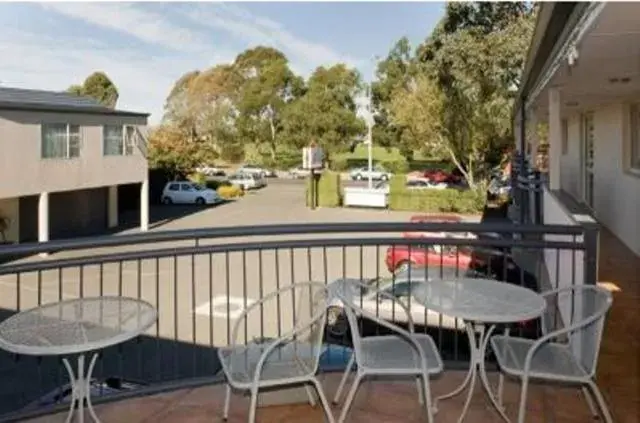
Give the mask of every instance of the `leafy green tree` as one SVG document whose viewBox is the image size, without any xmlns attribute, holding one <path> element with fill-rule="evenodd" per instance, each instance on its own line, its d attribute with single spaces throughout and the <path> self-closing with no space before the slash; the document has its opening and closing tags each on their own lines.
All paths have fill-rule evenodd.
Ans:
<svg viewBox="0 0 640 423">
<path fill-rule="evenodd" d="M 304 83 L 302 79 L 294 74 L 289 67 L 288 60 L 282 52 L 270 47 L 259 46 L 245 51 L 238 55 L 233 65 L 234 71 L 241 77 L 241 82 L 238 87 L 235 106 L 238 112 L 236 123 L 240 136 L 259 146 L 266 145 L 272 162 L 276 162 L 280 133 L 283 127 L 283 115 L 285 107 L 304 92 Z"/>
<path fill-rule="evenodd" d="M 296 148 L 301 148 L 313 141 L 323 148 L 328 162 L 335 153 L 347 150 L 355 138 L 361 137 L 365 134 L 366 128 L 365 122 L 357 116 L 357 110 L 355 98 L 362 90 L 359 72 L 342 64 L 338 64 L 330 67 L 318 67 L 309 78 L 305 94 L 291 103 L 289 107 L 285 109 L 284 120 L 284 134 L 285 142 Z"/>
<path fill-rule="evenodd" d="M 74 94 L 92 97 L 97 100 L 100 104 L 113 109 L 116 105 L 119 95 L 117 88 L 108 76 L 103 71 L 96 71 L 86 78 L 82 85 L 73 85 L 68 88 L 67 92 Z"/>
<path fill-rule="evenodd" d="M 402 37 L 392 48 L 386 58 L 377 63 L 376 76 L 377 80 L 372 83 L 372 103 L 375 114 L 374 118 L 375 124 L 372 135 L 376 145 L 387 147 L 398 147 L 406 159 L 410 159 L 413 152 L 413 145 L 406 142 L 407 135 L 403 136 L 404 128 L 396 122 L 390 122 L 390 109 L 394 92 L 407 87 L 415 73 L 415 62 L 408 38 Z"/>
<path fill-rule="evenodd" d="M 488 167 L 486 163 L 492 152 L 502 150 L 503 146 L 512 140 L 510 113 L 517 88 L 533 26 L 533 15 L 530 8 L 524 3 L 456 3 L 447 3 L 446 14 L 428 39 L 417 50 L 418 63 L 421 73 L 432 78 L 442 93 L 441 138 L 460 169 L 464 171 L 470 185 L 474 186 L 479 178 L 484 176 Z"/>
</svg>

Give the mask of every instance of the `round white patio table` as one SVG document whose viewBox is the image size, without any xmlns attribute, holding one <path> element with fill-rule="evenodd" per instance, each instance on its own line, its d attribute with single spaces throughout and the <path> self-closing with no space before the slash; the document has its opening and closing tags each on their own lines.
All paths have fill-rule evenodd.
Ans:
<svg viewBox="0 0 640 423">
<path fill-rule="evenodd" d="M 485 353 L 489 339 L 497 324 L 511 323 L 531 320 L 541 316 L 547 306 L 544 298 L 532 290 L 507 283 L 488 279 L 472 278 L 462 278 L 454 280 L 435 280 L 418 284 L 412 288 L 413 297 L 428 309 L 464 320 L 466 332 L 469 339 L 471 357 L 469 370 L 462 384 L 452 392 L 437 398 L 434 402 L 436 407 L 439 400 L 450 398 L 461 393 L 470 384 L 465 404 L 458 422 L 462 422 L 467 413 L 474 390 L 478 373 L 482 383 L 493 405 L 505 421 L 510 422 L 501 404 L 501 398 L 497 400 L 491 392 L 485 368 Z"/>
<path fill-rule="evenodd" d="M 157 321 L 157 312 L 153 306 L 147 302 L 132 298 L 113 296 L 104 296 L 69 300 L 45 305 L 18 313 L 0 323 L 0 347 L 12 353 L 37 356 L 67 356 L 62 360 L 69 375 L 72 392 L 72 399 L 66 421 L 71 422 L 74 409 L 77 405 L 77 422 L 84 423 L 84 401 L 93 420 L 99 422 L 90 398 L 91 375 L 98 356 L 98 350 L 127 341 L 141 334 Z M 75 375 L 67 357 L 77 355 L 77 373 Z M 88 367 L 85 372 L 85 356 L 88 352 L 92 354 Z"/>
</svg>

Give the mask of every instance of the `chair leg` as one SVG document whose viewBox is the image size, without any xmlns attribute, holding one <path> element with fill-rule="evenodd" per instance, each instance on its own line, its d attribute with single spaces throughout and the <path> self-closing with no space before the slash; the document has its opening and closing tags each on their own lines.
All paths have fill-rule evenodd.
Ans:
<svg viewBox="0 0 640 423">
<path fill-rule="evenodd" d="M 256 417 L 257 406 L 258 392 L 258 387 L 254 385 L 251 389 L 251 397 L 249 414 L 248 423 L 255 423 Z"/>
<path fill-rule="evenodd" d="M 433 410 L 431 402 L 431 396 L 429 382 L 429 376 L 425 371 L 422 376 L 423 387 L 422 391 L 424 396 L 423 400 L 427 414 L 427 419 L 428 423 L 433 423 Z"/>
<path fill-rule="evenodd" d="M 582 386 L 581 389 L 582 391 L 588 406 L 591 413 L 594 418 L 598 418 L 601 416 L 600 415 L 596 408 L 591 394 L 587 386 Z"/>
<path fill-rule="evenodd" d="M 357 374 L 349 391 L 347 398 L 343 407 L 339 418 L 338 423 L 344 423 L 349 410 L 351 406 L 362 377 L 363 375 Z"/>
<path fill-rule="evenodd" d="M 416 382 L 418 395 L 418 400 L 420 405 L 423 405 L 424 403 L 424 396 L 422 386 L 421 376 L 417 376 L 416 378 Z"/>
<path fill-rule="evenodd" d="M 352 355 L 346 367 L 340 383 L 332 401 L 335 404 L 337 404 L 344 388 L 347 379 L 355 362 L 355 355 L 353 352 Z"/>
<path fill-rule="evenodd" d="M 524 423 L 526 418 L 526 405 L 528 386 L 528 376 L 524 376 L 522 379 L 522 384 L 521 388 L 519 408 L 518 415 L 518 423 Z"/>
<path fill-rule="evenodd" d="M 227 422 L 228 418 L 230 405 L 231 389 L 231 387 L 228 383 L 226 387 L 226 392 L 224 405 L 223 414 L 223 420 Z"/>
<path fill-rule="evenodd" d="M 593 381 L 589 381 L 589 386 L 597 402 L 604 419 L 605 423 L 613 423 L 613 419 L 606 403 L 599 389 Z"/>
<path fill-rule="evenodd" d="M 504 411 L 503 395 L 504 389 L 504 382 L 505 378 L 503 372 L 499 371 L 498 389 L 497 392 L 497 400 L 498 404 L 502 409 Z M 504 332 L 503 336 L 507 337 L 510 335 L 510 331 L 509 327 L 507 327 Z M 506 351 L 503 351 L 503 354 L 506 354 Z"/>
<path fill-rule="evenodd" d="M 313 385 L 314 385 L 323 408 L 326 416 L 327 421 L 330 423 L 334 423 L 335 421 L 330 407 L 321 385 L 319 381 L 315 377 L 312 380 Z"/>
</svg>

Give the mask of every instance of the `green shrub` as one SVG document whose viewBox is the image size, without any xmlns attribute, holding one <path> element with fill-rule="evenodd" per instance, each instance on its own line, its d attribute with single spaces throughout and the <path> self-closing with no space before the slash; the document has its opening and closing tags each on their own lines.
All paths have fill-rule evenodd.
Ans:
<svg viewBox="0 0 640 423">
<path fill-rule="evenodd" d="M 410 190 L 406 188 L 406 175 L 395 175 L 390 182 L 389 205 L 389 209 L 394 210 L 425 212 L 447 212 L 467 214 L 476 213 L 482 211 L 485 202 L 484 193 L 480 190 L 460 190 L 456 189 L 432 190 L 428 189 L 424 190 Z"/>
<path fill-rule="evenodd" d="M 349 162 L 347 157 L 341 156 L 336 155 L 336 156 L 332 158 L 330 164 L 331 170 L 339 172 L 348 170 L 349 168 Z"/>
<path fill-rule="evenodd" d="M 401 157 L 379 162 L 380 165 L 387 171 L 396 174 L 403 174 L 407 172 L 409 168 L 408 162 L 404 158 Z"/>
<path fill-rule="evenodd" d="M 223 199 L 227 200 L 243 196 L 244 192 L 239 186 L 228 184 L 230 185 L 222 185 L 218 187 L 216 191 Z"/>
<path fill-rule="evenodd" d="M 340 207 L 342 203 L 341 181 L 339 173 L 331 171 L 324 171 L 318 179 L 317 182 L 317 207 Z M 311 183 L 310 179 L 307 179 L 306 189 L 305 194 L 307 206 L 311 206 Z"/>
</svg>

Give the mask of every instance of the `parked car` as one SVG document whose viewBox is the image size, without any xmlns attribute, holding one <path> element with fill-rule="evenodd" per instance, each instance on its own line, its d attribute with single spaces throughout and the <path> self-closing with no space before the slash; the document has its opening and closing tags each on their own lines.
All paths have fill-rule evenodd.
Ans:
<svg viewBox="0 0 640 423">
<path fill-rule="evenodd" d="M 246 164 L 237 169 L 236 173 L 241 174 L 247 174 L 259 176 L 263 178 L 276 176 L 275 171 L 253 165 Z"/>
<path fill-rule="evenodd" d="M 256 174 L 237 173 L 229 176 L 228 180 L 231 184 L 236 185 L 240 187 L 244 190 L 248 190 L 261 188 L 266 186 L 267 184 L 266 180 L 262 177 Z"/>
<path fill-rule="evenodd" d="M 354 281 L 365 286 L 361 288 L 357 286 L 352 293 L 356 299 L 359 306 L 364 310 L 383 319 L 396 323 L 407 324 L 408 320 L 407 313 L 390 299 L 376 294 L 378 290 L 399 299 L 408 307 L 414 324 L 420 326 L 442 327 L 447 329 L 464 330 L 464 323 L 461 319 L 441 314 L 432 310 L 428 310 L 409 295 L 415 285 L 437 279 L 453 279 L 463 277 L 481 277 L 483 276 L 472 271 L 468 272 L 451 267 L 445 267 L 442 272 L 427 268 L 413 267 L 398 274 L 394 277 L 384 277 L 365 280 L 353 278 L 337 279 L 330 287 L 338 287 L 340 283 Z M 347 332 L 348 326 L 343 304 L 337 297 L 333 295 L 334 299 L 330 302 L 327 317 L 327 328 L 332 335 L 338 337 L 342 336 Z"/>
<path fill-rule="evenodd" d="M 189 181 L 174 181 L 166 184 L 163 190 L 161 201 L 164 204 L 197 204 L 201 205 L 208 204 L 217 204 L 224 201 L 215 190 L 207 188 L 208 187 Z"/>
<path fill-rule="evenodd" d="M 465 221 L 459 216 L 452 214 L 431 214 L 427 215 L 415 215 L 410 218 L 410 223 L 461 223 Z M 440 237 L 445 235 L 441 233 L 412 231 L 410 232 L 404 232 L 402 237 L 411 238 L 434 236 Z M 458 235 L 467 238 L 473 238 L 472 234 L 463 233 Z M 455 233 L 450 233 L 454 236 L 457 234 Z"/>
<path fill-rule="evenodd" d="M 448 172 L 441 169 L 430 169 L 423 172 L 423 177 L 435 183 L 443 183 L 450 184 L 454 185 L 459 184 L 464 180 L 463 176 L 457 168 L 453 172 Z"/>
<path fill-rule="evenodd" d="M 494 247 L 477 247 L 433 244 L 426 242 L 422 245 L 396 245 L 388 247 L 385 256 L 385 263 L 389 271 L 393 273 L 401 273 L 411 266 L 424 267 L 457 267 L 465 270 L 469 269 L 477 271 L 489 276 L 504 276 L 505 270 L 513 270 L 515 265 L 508 250 Z M 465 238 L 469 239 L 482 238 L 486 239 L 499 237 L 499 234 L 487 233 L 479 234 L 459 233 L 446 231 L 438 233 L 430 232 L 407 233 L 403 235 L 408 238 Z"/>
<path fill-rule="evenodd" d="M 391 179 L 392 174 L 383 169 L 379 167 L 372 169 L 370 173 L 367 167 L 361 167 L 350 170 L 350 179 L 359 181 L 369 179 L 369 175 L 371 175 L 371 179 L 378 180 L 387 181 Z"/>
<path fill-rule="evenodd" d="M 208 166 L 202 166 L 197 168 L 196 167 L 196 171 L 203 174 L 207 176 L 225 176 L 226 174 L 224 170 L 220 168 L 216 167 Z"/>
<path fill-rule="evenodd" d="M 406 185 L 407 189 L 413 190 L 417 190 L 430 189 L 440 190 L 448 188 L 448 184 L 441 182 L 433 182 L 425 178 L 419 179 L 413 179 L 407 180 Z"/>
<path fill-rule="evenodd" d="M 294 179 L 300 179 L 307 178 L 310 174 L 310 170 L 306 169 L 301 166 L 293 168 L 291 168 L 288 172 L 289 176 Z"/>
</svg>

